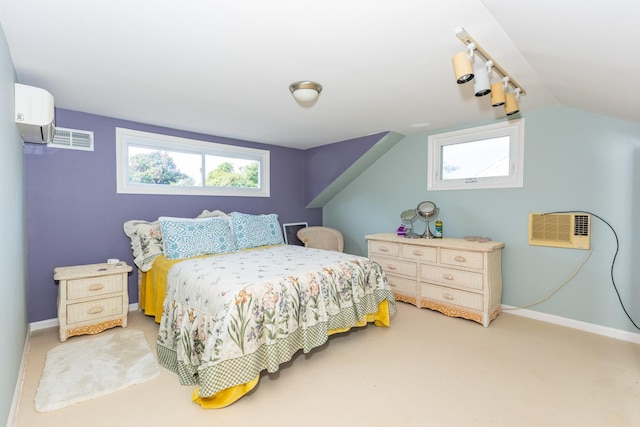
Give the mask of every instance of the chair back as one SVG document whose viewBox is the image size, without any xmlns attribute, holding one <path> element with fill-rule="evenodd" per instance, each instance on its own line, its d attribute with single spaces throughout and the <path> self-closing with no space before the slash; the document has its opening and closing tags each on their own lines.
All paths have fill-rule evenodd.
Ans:
<svg viewBox="0 0 640 427">
<path fill-rule="evenodd" d="M 297 237 L 304 243 L 305 247 L 331 250 L 343 252 L 344 248 L 344 243 L 343 236 L 341 232 L 333 228 L 321 226 L 312 226 L 300 229 L 297 233 Z"/>
</svg>

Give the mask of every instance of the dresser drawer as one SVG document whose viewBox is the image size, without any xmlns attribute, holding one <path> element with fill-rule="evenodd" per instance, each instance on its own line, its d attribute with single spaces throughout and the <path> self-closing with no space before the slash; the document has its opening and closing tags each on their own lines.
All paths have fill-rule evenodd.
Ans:
<svg viewBox="0 0 640 427">
<path fill-rule="evenodd" d="M 483 274 L 481 273 L 470 272 L 451 268 L 445 268 L 422 264 L 421 269 L 420 280 L 425 281 L 434 282 L 449 286 L 463 287 L 480 291 L 483 289 Z"/>
<path fill-rule="evenodd" d="M 437 248 L 433 247 L 428 247 L 416 245 L 405 245 L 407 244 L 401 246 L 401 257 L 408 259 L 414 259 L 420 261 L 436 263 L 437 259 Z"/>
<path fill-rule="evenodd" d="M 383 270 L 386 274 L 399 274 L 414 277 L 414 279 L 417 275 L 417 264 L 414 262 L 402 261 L 402 260 L 371 256 L 370 258 L 381 266 Z"/>
<path fill-rule="evenodd" d="M 393 242 L 388 242 L 372 240 L 369 246 L 369 255 L 376 254 L 386 256 L 390 256 L 395 257 L 399 255 L 399 250 L 400 244 Z"/>
<path fill-rule="evenodd" d="M 417 292 L 417 283 L 415 279 L 411 279 L 388 274 L 387 273 L 387 277 L 392 291 L 408 295 L 415 296 Z"/>
<path fill-rule="evenodd" d="M 68 280 L 66 283 L 66 291 L 67 299 L 71 300 L 102 295 L 111 293 L 122 292 L 123 288 L 123 274 L 116 274 L 118 275 L 102 276 Z"/>
<path fill-rule="evenodd" d="M 479 270 L 483 269 L 484 254 L 480 252 L 473 252 L 451 249 L 441 249 L 441 263 L 447 265 L 460 266 L 468 268 L 479 269 Z"/>
<path fill-rule="evenodd" d="M 474 310 L 483 311 L 483 295 L 440 286 L 421 283 L 421 297 L 446 304 L 459 306 Z"/>
<path fill-rule="evenodd" d="M 123 297 L 120 295 L 111 297 L 102 299 L 67 305 L 66 308 L 66 316 L 67 324 L 71 324 L 106 317 L 122 314 L 123 312 Z"/>
</svg>

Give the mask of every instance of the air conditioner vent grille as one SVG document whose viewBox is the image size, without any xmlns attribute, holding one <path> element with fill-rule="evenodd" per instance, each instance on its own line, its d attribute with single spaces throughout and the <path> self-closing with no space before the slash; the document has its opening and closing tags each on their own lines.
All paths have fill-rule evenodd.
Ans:
<svg viewBox="0 0 640 427">
<path fill-rule="evenodd" d="M 581 249 L 590 249 L 590 215 L 586 214 L 541 214 L 531 213 L 529 216 L 529 244 L 534 245 Z"/>
<path fill-rule="evenodd" d="M 589 215 L 575 215 L 575 229 L 574 234 L 580 236 L 589 236 Z"/>
<path fill-rule="evenodd" d="M 94 136 L 93 132 L 89 131 L 80 130 L 56 127 L 55 130 L 53 140 L 47 145 L 51 147 L 70 149 L 89 151 L 94 151 Z"/>
</svg>

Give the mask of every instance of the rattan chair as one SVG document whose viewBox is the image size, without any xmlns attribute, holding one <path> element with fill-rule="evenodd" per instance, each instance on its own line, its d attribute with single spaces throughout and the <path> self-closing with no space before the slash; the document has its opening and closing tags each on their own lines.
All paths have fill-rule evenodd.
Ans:
<svg viewBox="0 0 640 427">
<path fill-rule="evenodd" d="M 300 229 L 297 233 L 297 236 L 300 241 L 304 243 L 305 247 L 338 251 L 343 253 L 344 247 L 344 242 L 342 233 L 335 229 L 329 227 L 319 226 L 313 226 Z"/>
</svg>

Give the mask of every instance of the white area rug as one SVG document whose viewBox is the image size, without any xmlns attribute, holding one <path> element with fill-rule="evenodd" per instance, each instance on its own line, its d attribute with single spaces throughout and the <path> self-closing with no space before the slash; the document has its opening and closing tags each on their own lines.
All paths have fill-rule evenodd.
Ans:
<svg viewBox="0 0 640 427">
<path fill-rule="evenodd" d="M 44 368 L 35 399 L 35 410 L 39 412 L 48 412 L 114 392 L 155 378 L 161 372 L 142 330 L 125 330 L 114 334 L 98 336 L 75 342 L 66 342 L 50 350 L 47 354 Z"/>
</svg>

